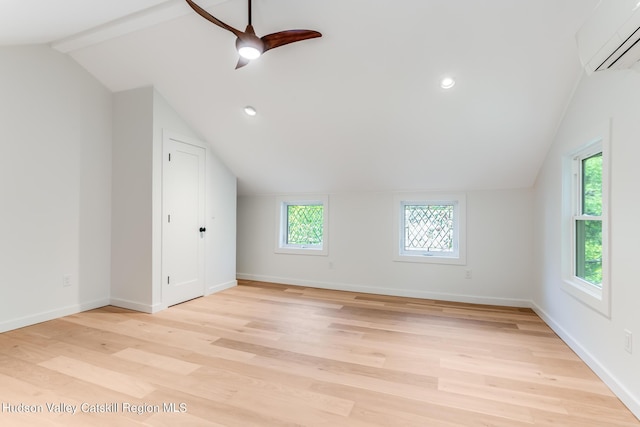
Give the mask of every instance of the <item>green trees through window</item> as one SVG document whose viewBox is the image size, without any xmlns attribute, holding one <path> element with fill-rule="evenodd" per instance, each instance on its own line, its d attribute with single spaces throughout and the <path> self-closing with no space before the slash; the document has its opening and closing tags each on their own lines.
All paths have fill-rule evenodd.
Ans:
<svg viewBox="0 0 640 427">
<path fill-rule="evenodd" d="M 275 252 L 281 254 L 308 255 L 327 256 L 329 252 L 328 245 L 329 228 L 328 209 L 329 196 L 317 194 L 310 198 L 299 198 L 299 196 L 288 196 L 284 195 L 276 197 L 276 210 L 277 229 Z"/>
<path fill-rule="evenodd" d="M 394 235 L 396 247 L 393 261 L 465 265 L 466 261 L 466 194 L 462 193 L 422 192 L 413 193 L 397 193 L 394 197 L 394 221 L 396 225 Z"/>
<path fill-rule="evenodd" d="M 596 286 L 601 286 L 602 280 L 602 160 L 602 152 L 582 159 L 580 164 L 581 196 L 579 211 L 575 221 L 576 269 L 576 276 Z"/>
<path fill-rule="evenodd" d="M 562 157 L 562 195 L 561 256 L 562 278 L 560 285 L 565 292 L 607 317 L 611 314 L 610 295 L 611 289 L 609 255 L 609 227 L 610 173 L 608 152 L 610 147 L 611 121 L 606 121 L 594 126 L 592 138 L 576 146 Z"/>
<path fill-rule="evenodd" d="M 323 242 L 323 205 L 287 205 L 287 244 L 292 245 L 299 245 L 303 246 L 310 245 L 321 245 Z"/>
<path fill-rule="evenodd" d="M 454 208 L 452 204 L 426 204 L 422 205 L 404 204 L 404 251 L 453 252 Z"/>
</svg>

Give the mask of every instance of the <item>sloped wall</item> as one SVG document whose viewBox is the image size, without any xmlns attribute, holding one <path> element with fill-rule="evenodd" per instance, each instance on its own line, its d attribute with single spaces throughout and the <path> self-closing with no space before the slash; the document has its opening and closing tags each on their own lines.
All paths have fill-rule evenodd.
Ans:
<svg viewBox="0 0 640 427">
<path fill-rule="evenodd" d="M 0 158 L 0 331 L 12 329 L 107 304 L 109 300 L 110 273 L 111 117 L 111 93 L 71 59 L 44 46 L 0 47 L 0 128 L 2 132 L 2 154 Z"/>
<path fill-rule="evenodd" d="M 616 393 L 636 415 L 640 417 L 640 343 L 640 287 L 635 266 L 638 262 L 640 233 L 638 185 L 640 181 L 638 161 L 640 154 L 640 73 L 629 70 L 593 74 L 582 79 L 569 106 L 554 143 L 539 174 L 535 188 L 535 248 L 537 277 L 534 298 L 537 311 Z M 610 206 L 611 316 L 606 317 L 582 303 L 561 289 L 561 242 L 562 158 L 566 153 L 596 137 L 592 132 L 593 126 L 611 121 L 611 191 Z M 636 347 L 632 355 L 624 350 L 624 329 L 635 333 Z"/>
</svg>

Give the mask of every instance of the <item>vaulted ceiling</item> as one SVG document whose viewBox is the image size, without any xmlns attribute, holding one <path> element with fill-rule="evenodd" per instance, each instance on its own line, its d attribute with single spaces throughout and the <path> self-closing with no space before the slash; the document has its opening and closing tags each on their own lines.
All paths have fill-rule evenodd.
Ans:
<svg viewBox="0 0 640 427">
<path fill-rule="evenodd" d="M 259 36 L 287 29 L 303 28 L 321 31 L 323 37 L 281 47 L 236 71 L 235 36 L 197 16 L 182 0 L 4 0 L 0 6 L 0 45 L 46 43 L 69 55 L 113 92 L 153 85 L 188 123 L 210 143 L 214 151 L 238 177 L 240 194 L 412 190 L 454 190 L 524 188 L 532 185 L 582 71 L 575 46 L 575 33 L 599 0 L 253 0 L 253 24 Z M 245 0 L 199 0 L 200 4 L 222 21 L 242 30 L 246 26 L 247 4 Z M 443 76 L 454 76 L 456 85 L 447 91 L 439 86 Z M 249 118 L 242 110 L 250 104 L 259 114 Z"/>
</svg>

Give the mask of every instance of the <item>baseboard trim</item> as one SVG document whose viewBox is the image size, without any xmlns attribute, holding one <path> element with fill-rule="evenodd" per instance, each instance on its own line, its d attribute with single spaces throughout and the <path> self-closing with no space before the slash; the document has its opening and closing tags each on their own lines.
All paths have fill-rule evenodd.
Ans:
<svg viewBox="0 0 640 427">
<path fill-rule="evenodd" d="M 206 295 L 208 295 L 222 291 L 228 289 L 235 287 L 238 283 L 237 280 L 233 280 L 228 282 L 220 284 L 214 285 L 212 285 L 207 288 L 207 292 Z"/>
<path fill-rule="evenodd" d="M 623 385 L 599 360 L 547 313 L 540 307 L 535 302 L 531 302 L 531 307 L 538 316 L 568 345 L 594 372 L 612 391 L 627 407 L 640 421 L 640 400 Z"/>
<path fill-rule="evenodd" d="M 434 292 L 406 289 L 376 287 L 332 282 L 323 282 L 272 276 L 250 274 L 244 273 L 237 273 L 237 278 L 243 280 L 247 280 L 278 283 L 295 286 L 299 286 L 364 293 L 406 297 L 447 301 L 478 304 L 530 308 L 532 303 L 528 300 L 492 297 L 468 295 Z"/>
<path fill-rule="evenodd" d="M 110 305 L 117 307 L 131 310 L 151 314 L 156 313 L 162 309 L 162 305 L 154 305 L 142 303 L 137 302 L 118 298 L 111 298 Z"/>
<path fill-rule="evenodd" d="M 154 314 L 167 308 L 167 306 L 160 304 L 151 304 L 141 303 L 124 299 L 112 298 L 110 304 L 114 306 L 150 314 Z M 205 296 L 214 293 L 237 286 L 237 280 L 233 280 L 225 283 L 210 286 L 206 288 Z"/>
<path fill-rule="evenodd" d="M 85 311 L 107 306 L 111 303 L 108 298 L 95 300 L 69 306 L 57 309 L 6 321 L 0 323 L 0 333 L 52 320 L 62 317 L 79 313 Z"/>
</svg>

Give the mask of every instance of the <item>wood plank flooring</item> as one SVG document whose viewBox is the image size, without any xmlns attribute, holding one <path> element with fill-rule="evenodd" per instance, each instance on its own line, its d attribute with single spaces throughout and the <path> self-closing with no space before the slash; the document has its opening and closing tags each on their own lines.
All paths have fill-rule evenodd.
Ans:
<svg viewBox="0 0 640 427">
<path fill-rule="evenodd" d="M 484 306 L 333 291 L 255 282 L 240 281 L 240 286 L 208 297 L 190 301 L 153 315 L 107 307 L 0 334 L 0 426 L 222 426 L 533 426 L 640 426 L 639 422 L 576 355 L 529 309 Z"/>
</svg>

